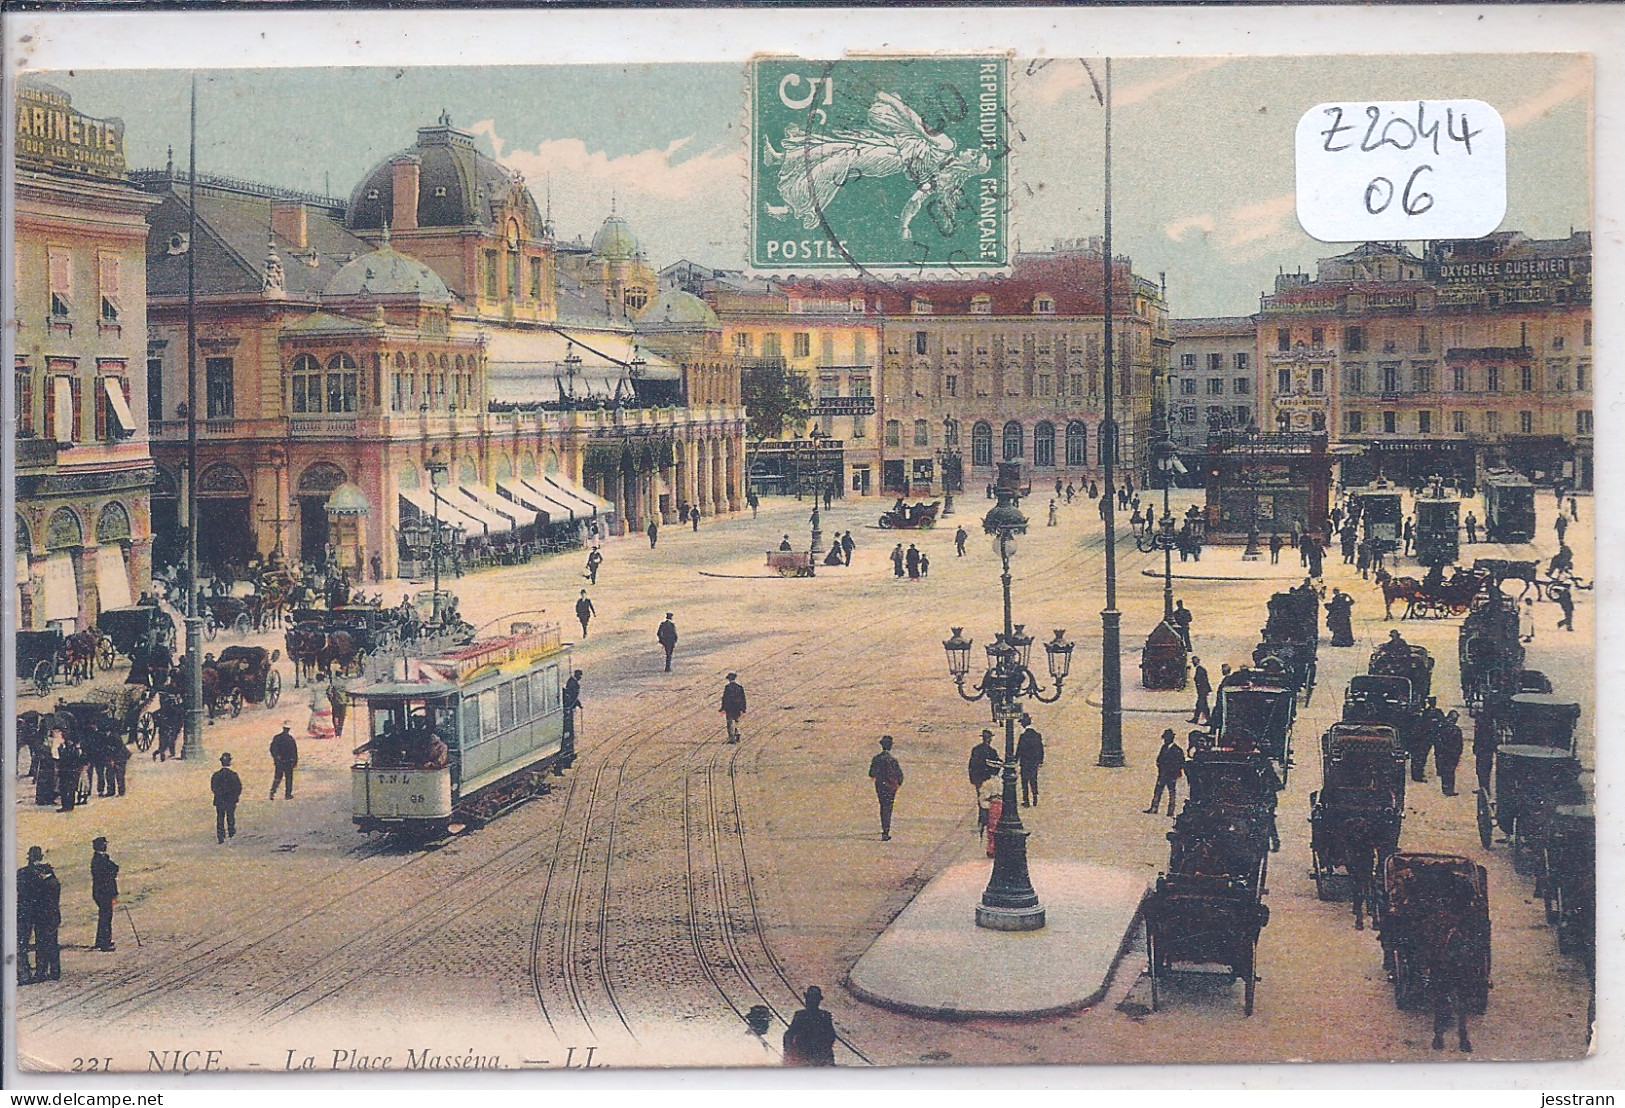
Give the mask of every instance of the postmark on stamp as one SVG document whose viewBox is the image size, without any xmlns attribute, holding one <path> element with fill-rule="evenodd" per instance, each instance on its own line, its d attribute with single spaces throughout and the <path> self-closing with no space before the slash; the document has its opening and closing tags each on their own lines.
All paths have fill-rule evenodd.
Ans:
<svg viewBox="0 0 1625 1108">
<path fill-rule="evenodd" d="M 763 273 L 824 271 L 921 272 L 987 271 L 1009 265 L 1009 62 L 1003 55 L 913 55 L 845 58 L 834 62 L 781 57 L 757 57 L 751 66 L 751 267 Z"/>
</svg>

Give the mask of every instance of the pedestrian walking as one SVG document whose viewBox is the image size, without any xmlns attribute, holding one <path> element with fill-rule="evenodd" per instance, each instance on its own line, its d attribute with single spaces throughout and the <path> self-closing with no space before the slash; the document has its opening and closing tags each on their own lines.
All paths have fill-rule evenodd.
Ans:
<svg viewBox="0 0 1625 1108">
<path fill-rule="evenodd" d="M 1023 806 L 1037 806 L 1039 801 L 1039 772 L 1044 760 L 1044 745 L 1042 733 L 1033 727 L 1031 716 L 1023 715 L 1020 720 L 1024 729 L 1018 739 L 1016 754 Z"/>
<path fill-rule="evenodd" d="M 1434 752 L 1435 766 L 1439 774 L 1442 794 L 1446 796 L 1456 796 L 1456 772 L 1463 752 L 1464 736 L 1458 723 L 1459 713 L 1453 709 L 1446 716 L 1444 722 L 1439 725 L 1434 742 Z"/>
<path fill-rule="evenodd" d="M 657 629 L 657 641 L 664 650 L 665 672 L 670 672 L 673 654 L 678 639 L 678 635 L 673 618 L 673 613 L 667 612 L 664 619 Z"/>
<path fill-rule="evenodd" d="M 726 678 L 726 683 L 721 696 L 720 710 L 725 717 L 728 743 L 739 743 L 740 737 L 739 719 L 747 712 L 747 700 L 745 690 L 738 682 L 736 673 L 730 672 Z"/>
<path fill-rule="evenodd" d="M 1444 713 L 1438 708 L 1436 698 L 1430 697 L 1426 706 L 1415 721 L 1406 742 L 1410 765 L 1411 781 L 1424 783 L 1427 760 L 1437 741 L 1445 721 Z"/>
<path fill-rule="evenodd" d="M 1323 549 L 1315 535 L 1305 534 L 1303 541 L 1305 546 L 1306 562 L 1310 578 L 1318 578 L 1322 576 L 1323 570 Z"/>
<path fill-rule="evenodd" d="M 1099 491 L 1097 481 L 1091 480 L 1088 486 L 1088 497 L 1092 500 L 1099 500 Z"/>
<path fill-rule="evenodd" d="M 109 742 L 107 753 L 107 762 L 109 782 L 108 796 L 126 796 L 127 767 L 132 755 L 126 742 L 121 739 L 114 739 Z"/>
<path fill-rule="evenodd" d="M 1162 746 L 1156 757 L 1157 778 L 1150 806 L 1144 811 L 1148 814 L 1155 814 L 1165 789 L 1168 797 L 1167 815 L 1173 817 L 1178 780 L 1183 776 L 1186 758 L 1184 750 L 1178 746 L 1175 732 L 1170 727 L 1162 733 Z"/>
<path fill-rule="evenodd" d="M 845 565 L 850 567 L 856 544 L 849 529 L 841 539 L 841 547 L 843 552 Z"/>
<path fill-rule="evenodd" d="M 700 517 L 700 510 L 696 507 L 690 511 L 689 522 L 693 533 L 697 533 Z"/>
<path fill-rule="evenodd" d="M 1064 497 L 1066 505 L 1071 505 L 1075 496 L 1076 490 L 1073 484 L 1069 483 L 1065 486 Z"/>
<path fill-rule="evenodd" d="M 928 551 L 920 551 L 920 574 L 923 579 L 929 576 L 930 561 Z"/>
<path fill-rule="evenodd" d="M 1331 636 L 1330 645 L 1334 647 L 1351 647 L 1356 644 L 1352 634 L 1351 612 L 1354 603 L 1352 598 L 1337 588 L 1334 589 L 1332 598 L 1326 602 L 1326 624 Z"/>
<path fill-rule="evenodd" d="M 646 528 L 646 532 L 649 542 L 651 550 L 655 549 L 658 537 L 658 525 L 656 521 L 651 518 Z"/>
<path fill-rule="evenodd" d="M 284 721 L 282 730 L 273 737 L 270 743 L 269 752 L 273 763 L 274 773 L 268 798 L 274 800 L 278 786 L 283 785 L 286 799 L 293 799 L 293 789 L 294 771 L 298 761 L 298 746 L 290 728 L 290 721 Z"/>
<path fill-rule="evenodd" d="M 1048 519 L 1047 526 L 1052 527 L 1057 526 L 1057 504 L 1055 499 L 1051 499 L 1048 506 Z"/>
<path fill-rule="evenodd" d="M 1403 527 L 1404 554 L 1411 555 L 1415 536 L 1413 517 L 1406 517 Z"/>
<path fill-rule="evenodd" d="M 1356 553 L 1357 537 L 1355 528 L 1351 526 L 1346 526 L 1339 532 L 1343 564 L 1354 564 Z"/>
<path fill-rule="evenodd" d="M 759 496 L 754 492 L 747 494 L 747 503 L 752 513 L 753 521 L 758 517 L 760 501 Z"/>
<path fill-rule="evenodd" d="M 1571 589 L 1567 585 L 1553 584 L 1549 590 L 1551 598 L 1555 601 L 1564 615 L 1556 627 L 1573 631 L 1574 603 Z"/>
<path fill-rule="evenodd" d="M 1568 504 L 1569 514 L 1573 521 L 1578 522 L 1578 516 L 1577 499 L 1573 496 L 1568 496 Z"/>
<path fill-rule="evenodd" d="M 956 556 L 961 557 L 965 556 L 966 545 L 968 538 L 968 534 L 964 527 L 961 526 L 957 528 L 954 538 L 956 550 Z"/>
<path fill-rule="evenodd" d="M 579 597 L 575 604 L 575 614 L 581 626 L 583 638 L 587 637 L 588 633 L 589 622 L 596 615 L 596 609 L 586 590 L 582 589 Z"/>
<path fill-rule="evenodd" d="M 93 852 L 90 865 L 92 899 L 97 907 L 98 917 L 97 930 L 94 948 L 99 951 L 111 952 L 116 949 L 112 936 L 112 921 L 119 894 L 117 879 L 120 867 L 111 858 L 108 852 L 108 839 L 104 836 L 99 836 L 92 840 Z"/>
<path fill-rule="evenodd" d="M 57 787 L 59 803 L 58 812 L 72 812 L 77 805 L 84 762 L 79 746 L 64 734 L 56 750 Z"/>
<path fill-rule="evenodd" d="M 236 832 L 235 821 L 235 812 L 242 793 L 242 782 L 237 773 L 231 769 L 232 755 L 228 752 L 220 756 L 220 768 L 211 776 L 211 790 L 217 815 L 217 842 L 224 843 L 227 837 L 234 837 Z"/>
<path fill-rule="evenodd" d="M 180 696 L 162 692 L 159 697 L 159 707 L 154 715 L 158 736 L 157 746 L 152 756 L 154 760 L 164 761 L 177 756 L 177 744 L 184 725 L 184 710 Z"/>
<path fill-rule="evenodd" d="M 902 544 L 899 541 L 896 545 L 890 555 L 894 568 L 894 576 L 899 579 L 905 576 L 905 555 Z"/>
<path fill-rule="evenodd" d="M 920 552 L 915 544 L 910 543 L 905 556 L 905 563 L 908 577 L 911 581 L 920 579 Z"/>
<path fill-rule="evenodd" d="M 1526 598 L 1520 611 L 1519 628 L 1521 641 L 1525 643 L 1533 642 L 1535 634 L 1535 625 L 1533 603 L 1532 599 Z"/>
<path fill-rule="evenodd" d="M 1467 540 L 1469 544 L 1477 543 L 1478 521 L 1476 515 L 1470 510 L 1465 517 L 1464 524 L 1467 536 Z"/>
<path fill-rule="evenodd" d="M 872 758 L 869 769 L 869 776 L 873 781 L 877 796 L 882 841 L 889 841 L 891 837 L 890 831 L 895 798 L 904 781 L 904 775 L 899 763 L 892 753 L 893 739 L 891 735 L 883 735 L 879 741 L 881 751 Z"/>
<path fill-rule="evenodd" d="M 825 511 L 831 510 L 833 497 L 833 485 L 826 487 L 823 494 L 824 504 Z"/>
<path fill-rule="evenodd" d="M 984 790 L 987 784 L 997 778 L 1002 768 L 1003 763 L 992 743 L 993 733 L 990 729 L 984 729 L 977 745 L 971 751 L 967 768 L 968 777 L 978 808 L 978 835 L 988 824 L 988 812 Z"/>
<path fill-rule="evenodd" d="M 1269 539 L 1269 551 L 1271 564 L 1278 564 L 1282 547 L 1282 540 L 1280 535 L 1272 530 Z"/>
<path fill-rule="evenodd" d="M 816 1067 L 834 1066 L 833 1046 L 837 1038 L 831 1016 L 820 1008 L 823 997 L 821 989 L 815 985 L 806 988 L 804 1006 L 795 1012 L 783 1036 L 783 1064 L 787 1066 Z"/>
<path fill-rule="evenodd" d="M 1063 494 L 1063 479 L 1058 477 L 1055 482 L 1054 492 L 1057 498 L 1061 497 Z"/>
<path fill-rule="evenodd" d="M 587 575 L 591 584 L 596 584 L 598 573 L 604 559 L 599 546 L 593 546 L 586 560 L 586 567 Z"/>
<path fill-rule="evenodd" d="M 1193 713 L 1188 722 L 1195 723 L 1208 723 L 1211 719 L 1210 697 L 1212 692 L 1211 678 L 1200 658 L 1193 656 L 1193 681 L 1196 697 Z"/>
<path fill-rule="evenodd" d="M 331 678 L 326 689 L 326 697 L 330 706 L 335 737 L 342 739 L 349 701 L 347 690 L 336 672 Z"/>
<path fill-rule="evenodd" d="M 47 980 L 59 980 L 61 976 L 59 934 L 61 885 L 53 869 L 44 859 L 44 850 L 38 846 L 31 846 L 28 852 L 28 864 L 18 875 L 19 913 L 26 897 L 33 942 L 34 964 L 30 982 L 36 983 Z M 19 926 L 18 940 L 20 947 L 26 940 L 25 931 Z M 19 974 L 24 966 L 24 959 L 19 957 Z"/>
<path fill-rule="evenodd" d="M 1554 526 L 1557 538 L 1560 544 L 1564 541 L 1569 522 L 1567 517 L 1560 513 L 1556 516 Z"/>
</svg>

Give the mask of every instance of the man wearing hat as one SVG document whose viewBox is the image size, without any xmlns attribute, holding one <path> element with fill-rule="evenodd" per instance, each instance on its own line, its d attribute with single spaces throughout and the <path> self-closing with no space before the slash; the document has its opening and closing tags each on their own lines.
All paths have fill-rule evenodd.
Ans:
<svg viewBox="0 0 1625 1108">
<path fill-rule="evenodd" d="M 24 952 L 29 930 L 32 929 L 35 960 L 30 981 L 57 980 L 61 977 L 58 932 L 60 924 L 60 883 L 51 866 L 43 861 L 43 848 L 33 845 L 28 852 L 28 865 L 17 874 L 19 968 L 19 981 L 28 969 Z"/>
<path fill-rule="evenodd" d="M 104 836 L 98 836 L 92 841 L 93 853 L 90 866 L 92 898 L 98 909 L 98 919 L 95 949 L 101 951 L 113 951 L 112 926 L 113 912 L 119 893 L 117 882 L 119 867 L 110 857 L 108 850 L 108 839 Z"/>
<path fill-rule="evenodd" d="M 890 841 L 890 827 L 895 797 L 905 778 L 898 761 L 891 753 L 893 738 L 889 735 L 883 735 L 879 741 L 881 751 L 872 758 L 868 776 L 874 781 L 879 807 L 880 822 L 883 841 Z"/>
<path fill-rule="evenodd" d="M 291 732 L 291 721 L 285 720 L 281 731 L 273 737 L 268 748 L 273 762 L 274 774 L 270 789 L 269 799 L 274 799 L 279 784 L 284 784 L 285 799 L 293 799 L 293 782 L 294 770 L 298 762 L 298 751 L 297 742 Z"/>
<path fill-rule="evenodd" d="M 673 613 L 667 611 L 664 621 L 659 624 L 657 630 L 657 641 L 664 650 L 665 660 L 665 672 L 670 672 L 673 654 L 678 638 L 678 633 L 674 622 Z"/>
<path fill-rule="evenodd" d="M 727 683 L 722 693 L 720 709 L 725 716 L 729 744 L 740 742 L 739 720 L 747 709 L 746 692 L 737 680 L 737 673 L 729 672 L 726 677 Z"/>
<path fill-rule="evenodd" d="M 1150 806 L 1144 812 L 1154 815 L 1165 789 L 1168 797 L 1167 816 L 1173 816 L 1177 783 L 1183 774 L 1186 758 L 1184 750 L 1178 746 L 1175 732 L 1170 727 L 1161 734 L 1163 744 L 1156 757 L 1157 778 Z"/>
<path fill-rule="evenodd" d="M 990 729 L 984 729 L 981 733 L 980 741 L 971 751 L 967 768 L 968 776 L 979 811 L 978 829 L 987 827 L 988 811 L 982 794 L 985 785 L 999 776 L 1002 766 L 1002 761 L 992 743 L 994 735 Z"/>
<path fill-rule="evenodd" d="M 227 837 L 235 837 L 235 811 L 242 792 L 242 782 L 237 773 L 231 769 L 232 756 L 229 752 L 220 756 L 221 768 L 211 776 L 211 789 L 217 814 L 217 842 L 224 843 Z"/>
<path fill-rule="evenodd" d="M 820 1008 L 823 996 L 819 986 L 813 985 L 806 989 L 804 1007 L 795 1012 L 783 1038 L 783 1064 L 789 1066 L 834 1066 L 833 1046 L 837 1038 L 831 1015 Z"/>
</svg>

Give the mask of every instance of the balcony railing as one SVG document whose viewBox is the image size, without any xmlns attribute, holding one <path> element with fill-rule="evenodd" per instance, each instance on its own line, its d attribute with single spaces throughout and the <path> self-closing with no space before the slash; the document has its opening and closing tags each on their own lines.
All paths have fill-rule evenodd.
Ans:
<svg viewBox="0 0 1625 1108">
<path fill-rule="evenodd" d="M 358 427 L 358 421 L 354 416 L 318 417 L 294 417 L 289 420 L 289 434 L 294 437 L 311 436 L 354 436 Z"/>
</svg>

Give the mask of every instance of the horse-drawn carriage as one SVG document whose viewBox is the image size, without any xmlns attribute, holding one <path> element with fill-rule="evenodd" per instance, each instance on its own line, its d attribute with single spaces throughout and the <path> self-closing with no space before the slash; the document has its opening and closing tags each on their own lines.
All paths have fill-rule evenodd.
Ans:
<svg viewBox="0 0 1625 1108">
<path fill-rule="evenodd" d="M 1408 680 L 1412 707 L 1418 711 L 1425 706 L 1431 694 L 1431 677 L 1435 662 L 1427 648 L 1406 644 L 1401 640 L 1391 639 L 1374 650 L 1368 662 L 1368 675 L 1400 677 Z"/>
<path fill-rule="evenodd" d="M 1322 789 L 1310 795 L 1312 871 L 1319 899 L 1329 899 L 1328 882 L 1338 874 L 1345 878 L 1357 900 L 1364 900 L 1372 880 L 1388 856 L 1397 850 L 1404 805 L 1406 755 L 1393 728 L 1377 724 L 1336 723 L 1322 735 Z"/>
<path fill-rule="evenodd" d="M 227 711 L 234 718 L 240 715 L 245 704 L 254 705 L 264 704 L 267 709 L 274 708 L 280 698 L 281 680 L 275 665 L 282 653 L 278 650 L 268 651 L 262 647 L 231 646 L 224 649 L 212 665 L 205 665 L 202 672 L 203 700 L 211 720 L 218 711 Z"/>
<path fill-rule="evenodd" d="M 1394 576 L 1380 570 L 1377 580 L 1383 592 L 1386 618 L 1392 618 L 1392 605 L 1398 599 L 1406 604 L 1400 619 L 1441 618 L 1462 615 L 1470 610 L 1479 596 L 1493 580 L 1493 574 L 1475 566 L 1472 570 L 1458 568 L 1447 578 L 1438 566 L 1421 580 L 1408 576 Z"/>
<path fill-rule="evenodd" d="M 1262 674 L 1254 673 L 1252 684 L 1222 685 L 1218 691 L 1214 720 L 1214 735 L 1209 750 L 1259 758 L 1269 771 L 1276 789 L 1285 788 L 1291 763 L 1291 729 L 1295 714 L 1295 695 L 1292 689 L 1281 683 L 1271 682 Z"/>
<path fill-rule="evenodd" d="M 164 610 L 153 604 L 142 604 L 129 607 L 103 610 L 97 617 L 98 643 L 98 660 L 104 670 L 111 667 L 117 653 L 130 658 L 133 666 L 144 666 L 148 655 L 156 646 L 173 653 L 176 643 L 175 623 Z"/>
<path fill-rule="evenodd" d="M 16 679 L 21 686 L 40 696 L 48 695 L 52 687 L 58 683 L 76 684 L 82 678 L 83 664 L 72 660 L 68 639 L 59 628 L 41 630 L 19 630 L 14 633 L 14 671 Z"/>
<path fill-rule="evenodd" d="M 1535 892 L 1544 899 L 1547 921 L 1556 927 L 1559 952 L 1566 954 L 1578 954 L 1585 960 L 1588 970 L 1594 968 L 1596 879 L 1595 862 L 1595 811 L 1590 804 L 1558 805 L 1547 828 L 1543 846 L 1542 868 Z"/>
<path fill-rule="evenodd" d="M 1262 902 L 1267 861 L 1273 839 L 1273 813 L 1256 804 L 1231 804 L 1193 799 L 1185 805 L 1170 835 L 1169 871 L 1161 875 L 1143 907 L 1153 1011 L 1159 1006 L 1164 979 L 1177 966 L 1221 966 L 1231 982 L 1244 982 L 1244 1014 L 1252 1013 L 1257 979 L 1256 950 L 1260 932 L 1269 920 L 1269 910 Z"/>
<path fill-rule="evenodd" d="M 244 597 L 227 594 L 200 597 L 200 614 L 203 620 L 202 627 L 205 637 L 211 641 L 223 630 L 228 629 L 238 636 L 246 636 L 259 627 L 262 621 L 264 598 L 257 593 Z"/>
<path fill-rule="evenodd" d="M 1493 799 L 1483 791 L 1478 792 L 1477 814 L 1481 845 L 1489 849 L 1495 825 L 1512 841 L 1514 865 L 1521 872 L 1535 872 L 1537 856 L 1558 807 L 1584 803 L 1575 731 L 1581 706 L 1556 694 L 1516 693 L 1496 708 L 1496 729 L 1512 741 L 1503 743 L 1496 748 Z"/>
<path fill-rule="evenodd" d="M 1519 616 L 1516 602 L 1497 588 L 1477 597 L 1458 634 L 1458 654 L 1463 698 L 1470 711 L 1475 713 L 1509 692 L 1523 666 L 1524 653 L 1519 634 Z"/>
<path fill-rule="evenodd" d="M 1419 853 L 1393 853 L 1386 861 L 1379 893 L 1379 928 L 1386 967 L 1394 984 L 1396 1005 L 1403 1010 L 1420 1008 L 1442 987 L 1458 993 L 1470 1013 L 1482 1014 L 1487 1004 L 1491 964 L 1487 876 L 1484 867 L 1460 856 Z"/>
<path fill-rule="evenodd" d="M 879 517 L 878 526 L 882 529 L 929 529 L 935 526 L 941 505 L 940 501 L 909 504 L 899 497 L 892 509 Z"/>
</svg>

